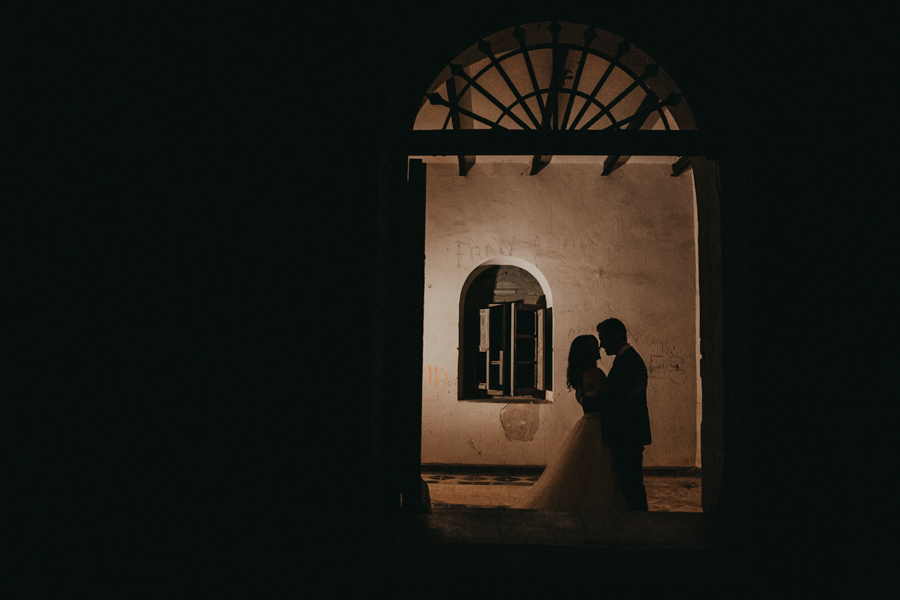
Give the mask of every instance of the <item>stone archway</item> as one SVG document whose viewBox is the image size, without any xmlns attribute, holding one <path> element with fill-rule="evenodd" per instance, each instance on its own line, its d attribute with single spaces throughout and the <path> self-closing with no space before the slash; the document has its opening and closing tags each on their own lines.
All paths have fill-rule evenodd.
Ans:
<svg viewBox="0 0 900 600">
<path fill-rule="evenodd" d="M 704 399 L 702 427 L 704 510 L 713 511 L 721 484 L 722 444 L 721 266 L 715 162 L 707 158 L 698 137 L 678 134 L 696 133 L 693 116 L 674 84 L 649 57 L 620 38 L 595 29 L 579 26 L 544 24 L 550 40 L 541 39 L 538 24 L 533 28 L 539 39 L 528 42 L 528 25 L 498 33 L 472 46 L 442 72 L 426 94 L 419 110 L 446 109 L 440 130 L 417 129 L 422 136 L 411 136 L 409 155 L 430 155 L 421 149 L 430 147 L 434 154 L 450 155 L 458 162 L 460 175 L 467 175 L 480 155 L 504 156 L 513 153 L 531 155 L 531 175 L 538 175 L 556 156 L 577 154 L 600 157 L 604 165 L 599 175 L 609 175 L 634 156 L 670 155 L 678 158 L 672 165 L 672 175 L 683 172 L 687 165 L 693 168 L 698 225 L 697 240 L 697 260 L 699 267 L 699 289 L 702 390 Z M 557 48 L 565 45 L 569 54 L 580 42 L 583 56 L 600 47 L 597 53 L 625 74 L 624 87 L 605 104 L 594 94 L 596 112 L 582 123 L 591 123 L 584 131 L 568 128 L 566 114 L 577 115 L 581 108 L 561 99 L 566 95 L 564 74 L 571 55 L 561 58 Z M 545 85 L 539 81 L 528 94 L 519 94 L 504 107 L 501 97 L 482 99 L 497 110 L 494 122 L 476 109 L 478 102 L 464 97 L 483 86 L 478 82 L 500 63 L 498 54 L 512 46 L 497 42 L 503 35 L 519 44 L 519 56 L 527 56 L 529 48 L 544 51 L 550 72 Z M 610 107 L 630 87 L 644 95 L 630 99 L 631 114 L 615 115 Z M 588 80 L 584 68 L 572 77 L 580 83 Z M 582 30 L 583 42 L 572 41 L 573 31 Z M 525 107 L 530 99 L 536 103 L 530 115 Z M 567 99 L 580 97 L 573 85 Z M 515 123 L 519 129 L 503 127 L 503 123 Z M 594 101 L 586 97 L 581 109 Z M 599 81 L 607 70 L 599 69 Z M 608 126 L 596 129 L 605 119 Z"/>
</svg>

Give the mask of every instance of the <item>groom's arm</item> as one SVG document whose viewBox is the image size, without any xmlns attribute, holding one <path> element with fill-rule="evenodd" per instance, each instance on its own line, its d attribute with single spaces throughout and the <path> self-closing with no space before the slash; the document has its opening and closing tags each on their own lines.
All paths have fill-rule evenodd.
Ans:
<svg viewBox="0 0 900 600">
<path fill-rule="evenodd" d="M 646 369 L 638 354 L 626 359 L 622 357 L 610 374 L 608 381 L 608 401 L 614 410 L 621 409 L 629 399 L 646 391 L 648 379 Z"/>
</svg>

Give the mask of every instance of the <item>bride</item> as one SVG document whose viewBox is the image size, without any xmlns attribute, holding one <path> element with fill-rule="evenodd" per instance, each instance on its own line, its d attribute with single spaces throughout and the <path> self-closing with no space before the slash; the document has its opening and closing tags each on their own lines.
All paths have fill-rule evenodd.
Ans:
<svg viewBox="0 0 900 600">
<path fill-rule="evenodd" d="M 583 512 L 627 510 L 627 504 L 620 488 L 611 457 L 610 449 L 603 443 L 599 412 L 583 415 L 566 436 L 537 482 L 529 488 L 523 497 L 512 503 L 512 508 L 523 508 L 570 512 Z M 576 391 L 576 399 L 581 405 L 584 397 L 595 397 L 601 394 L 606 385 L 606 374 L 595 365 L 600 356 L 598 339 L 591 334 L 575 337 L 570 348 L 567 371 L 567 387 Z"/>
</svg>

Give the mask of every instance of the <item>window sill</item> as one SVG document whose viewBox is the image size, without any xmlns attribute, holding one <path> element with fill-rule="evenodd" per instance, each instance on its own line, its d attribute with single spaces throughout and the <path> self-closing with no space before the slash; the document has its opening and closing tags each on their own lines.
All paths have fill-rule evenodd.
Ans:
<svg viewBox="0 0 900 600">
<path fill-rule="evenodd" d="M 460 399 L 459 402 L 486 403 L 521 404 L 551 404 L 553 403 L 551 399 L 543 399 L 530 396 L 493 396 L 488 398 L 474 398 Z"/>
</svg>

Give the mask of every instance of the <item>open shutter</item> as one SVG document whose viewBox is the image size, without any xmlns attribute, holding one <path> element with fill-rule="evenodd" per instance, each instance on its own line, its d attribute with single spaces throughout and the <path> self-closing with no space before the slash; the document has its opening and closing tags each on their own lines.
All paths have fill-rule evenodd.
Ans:
<svg viewBox="0 0 900 600">
<path fill-rule="evenodd" d="M 477 369 L 478 385 L 478 389 L 487 391 L 489 387 L 490 374 L 491 370 L 490 365 L 490 308 L 479 309 L 480 324 L 479 329 L 479 349 L 480 365 Z"/>
<path fill-rule="evenodd" d="M 515 330 L 514 343 L 515 353 L 514 370 L 515 384 L 514 396 L 531 396 L 537 393 L 536 381 L 537 377 L 536 364 L 535 360 L 537 347 L 536 341 L 537 327 L 537 306 L 518 303 L 512 306 L 512 312 Z"/>
<path fill-rule="evenodd" d="M 508 341 L 509 355 L 508 359 L 509 369 L 509 378 L 510 394 L 516 395 L 516 388 L 518 384 L 516 363 L 517 359 L 517 343 L 518 325 L 517 320 L 518 316 L 516 303 L 508 303 L 507 308 L 508 320 L 509 324 L 508 331 Z"/>
<path fill-rule="evenodd" d="M 488 352 L 490 344 L 489 340 L 490 338 L 489 332 L 490 330 L 490 308 L 479 309 L 480 317 L 480 333 L 479 352 Z"/>
<path fill-rule="evenodd" d="M 542 392 L 552 389 L 550 347 L 551 331 L 550 310 L 518 302 L 507 302 L 495 304 L 479 310 L 478 365 L 476 369 L 478 389 L 491 396 L 511 395 L 516 396 L 540 396 Z"/>
<path fill-rule="evenodd" d="M 545 323 L 546 313 L 545 309 L 538 309 L 535 314 L 536 320 L 535 357 L 535 388 L 541 391 L 546 390 L 544 367 L 545 363 L 544 349 L 545 347 Z"/>
<path fill-rule="evenodd" d="M 504 395 L 504 344 L 503 335 L 505 330 L 504 321 L 503 306 L 493 306 L 485 309 L 479 309 L 480 325 L 479 352 L 483 353 L 484 374 L 483 381 L 479 381 L 479 388 L 487 391 L 488 395 Z"/>
</svg>

